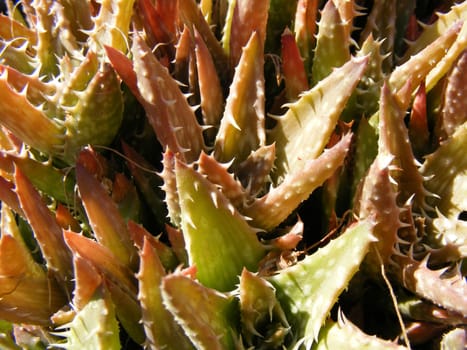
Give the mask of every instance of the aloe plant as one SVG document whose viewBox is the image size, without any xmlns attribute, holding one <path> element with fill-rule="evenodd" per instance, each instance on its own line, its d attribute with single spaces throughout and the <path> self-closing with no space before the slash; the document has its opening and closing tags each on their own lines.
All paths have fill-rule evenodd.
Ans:
<svg viewBox="0 0 467 350">
<path fill-rule="evenodd" d="M 465 221 L 467 190 L 465 87 L 467 38 L 467 3 L 440 2 L 439 9 L 419 1 L 211 0 L 113 0 L 91 1 L 7 0 L 0 22 L 0 347 L 8 349 L 117 349 L 124 348 L 171 349 L 395 349 L 424 348 L 460 349 L 466 346 L 467 288 L 464 262 L 467 256 L 467 228 Z"/>
</svg>

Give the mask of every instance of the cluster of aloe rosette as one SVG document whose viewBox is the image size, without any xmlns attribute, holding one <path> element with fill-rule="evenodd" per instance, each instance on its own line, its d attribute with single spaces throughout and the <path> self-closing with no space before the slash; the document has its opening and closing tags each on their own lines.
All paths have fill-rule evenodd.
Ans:
<svg viewBox="0 0 467 350">
<path fill-rule="evenodd" d="M 467 122 L 467 2 L 442 1 L 288 0 L 5 0 L 6 13 L 0 16 L 0 343 L 1 349 L 344 349 L 403 349 L 407 348 L 464 349 L 467 343 L 467 271 L 464 261 L 467 256 Z"/>
</svg>

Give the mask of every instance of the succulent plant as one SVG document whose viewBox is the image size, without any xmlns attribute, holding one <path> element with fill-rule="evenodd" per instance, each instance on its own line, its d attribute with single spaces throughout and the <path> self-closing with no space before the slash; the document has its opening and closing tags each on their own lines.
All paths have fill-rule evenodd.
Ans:
<svg viewBox="0 0 467 350">
<path fill-rule="evenodd" d="M 409 1 L 291 0 L 111 0 L 91 1 L 69 0 L 7 0 L 0 21 L 0 343 L 1 349 L 342 349 L 397 349 L 422 348 L 461 349 L 466 346 L 467 288 L 465 261 L 467 254 L 467 161 L 462 151 L 467 147 L 466 101 L 467 3 Z"/>
</svg>

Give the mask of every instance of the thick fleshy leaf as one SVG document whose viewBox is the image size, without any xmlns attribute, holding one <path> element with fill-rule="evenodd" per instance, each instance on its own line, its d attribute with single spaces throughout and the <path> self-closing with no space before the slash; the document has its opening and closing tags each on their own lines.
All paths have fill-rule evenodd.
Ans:
<svg viewBox="0 0 467 350">
<path fill-rule="evenodd" d="M 215 149 L 214 153 L 217 159 L 222 162 L 228 162 L 232 160 L 236 163 L 243 161 L 253 151 L 259 147 L 265 145 L 265 97 L 264 93 L 263 54 L 260 38 L 258 32 L 253 32 L 241 55 L 240 61 L 236 67 L 234 79 L 232 83 L 217 137 L 215 143 Z"/>
<path fill-rule="evenodd" d="M 363 221 L 350 227 L 338 238 L 332 241 L 315 253 L 307 257 L 293 266 L 282 270 L 278 274 L 267 278 L 276 289 L 277 297 L 283 307 L 288 320 L 293 330 L 297 350 L 301 345 L 310 350 L 313 341 L 317 339 L 320 330 L 332 307 L 343 290 L 347 288 L 349 281 L 358 269 L 368 250 L 370 243 L 375 240 L 372 234 L 372 225 L 367 221 Z"/>
<path fill-rule="evenodd" d="M 94 54 L 89 53 L 85 61 L 74 71 L 70 80 L 59 88 L 63 90 L 59 94 L 60 98 L 58 103 L 63 110 L 63 124 L 66 129 L 63 142 L 63 149 L 59 149 L 62 157 L 69 161 L 74 160 L 78 151 L 84 146 L 88 144 L 108 145 L 115 137 L 120 127 L 123 117 L 123 98 L 119 81 L 114 71 L 108 63 L 97 65 L 95 74 L 91 73 L 94 65 L 99 64 Z"/>
<path fill-rule="evenodd" d="M 239 289 L 242 334 L 249 345 L 257 348 L 261 348 L 261 344 L 269 344 L 270 347 L 276 348 L 281 346 L 285 337 L 290 331 L 288 322 L 282 309 L 276 297 L 274 287 L 266 280 L 244 269 L 241 275 Z M 260 331 L 266 329 L 268 334 L 261 334 Z"/>
<path fill-rule="evenodd" d="M 201 128 L 197 121 L 193 110 L 182 93 L 176 81 L 172 78 L 167 70 L 155 57 L 150 49 L 139 35 L 135 35 L 133 42 L 134 68 L 136 72 L 138 88 L 144 101 L 143 106 L 160 143 L 164 149 L 168 147 L 175 153 L 183 157 L 189 162 L 195 161 L 204 147 L 204 142 Z"/>
<path fill-rule="evenodd" d="M 44 111 L 39 107 L 33 105 L 27 98 L 25 92 L 18 92 L 11 86 L 8 80 L 8 71 L 4 70 L 0 75 L 0 89 L 1 93 L 0 106 L 0 123 L 10 130 L 23 141 L 29 145 L 41 151 L 52 154 L 58 153 L 57 147 L 62 144 L 62 136 L 65 130 L 48 117 Z"/>
<path fill-rule="evenodd" d="M 230 69 L 225 70 L 228 65 L 228 59 L 221 45 L 215 36 L 197 4 L 195 0 L 179 0 L 178 3 L 179 4 L 180 18 L 190 30 L 192 34 L 195 27 L 206 44 L 210 52 L 217 69 L 221 82 L 230 75 Z"/>
<path fill-rule="evenodd" d="M 199 163 L 199 167 L 198 171 L 206 176 L 209 181 L 219 187 L 226 198 L 237 208 L 241 207 L 246 199 L 246 191 L 242 186 L 227 169 L 228 165 L 219 163 L 214 157 L 208 155 L 203 152 L 200 156 Z"/>
<path fill-rule="evenodd" d="M 326 77 L 331 73 L 334 68 L 339 67 L 350 60 L 350 37 L 347 28 L 347 22 L 344 22 L 336 6 L 334 1 L 328 1 L 325 5 L 321 13 L 321 17 L 318 26 L 318 31 L 316 47 L 313 59 L 312 72 L 312 79 L 313 85 L 320 83 Z"/>
<path fill-rule="evenodd" d="M 79 256 L 85 259 L 103 276 L 104 284 L 110 293 L 112 300 L 115 305 L 117 317 L 122 325 L 135 342 L 142 343 L 144 340 L 144 333 L 143 328 L 139 322 L 141 318 L 141 309 L 137 299 L 137 282 L 132 271 L 127 266 L 123 265 L 109 249 L 90 239 L 75 233 L 67 231 L 65 235 L 66 242 L 75 256 Z"/>
<path fill-rule="evenodd" d="M 398 238 L 397 233 L 402 224 L 399 219 L 401 211 L 397 204 L 396 199 L 397 194 L 395 186 L 391 181 L 389 167 L 392 160 L 391 156 L 379 154 L 370 168 L 362 184 L 361 194 L 357 199 L 358 213 L 360 220 L 369 219 L 374 219 L 374 225 L 373 232 L 378 241 L 374 244 L 377 253 L 372 249 L 367 256 L 367 260 L 370 270 L 376 274 L 380 272 L 380 260 L 386 264 L 390 262 L 390 257 L 394 254 L 396 245 Z"/>
<path fill-rule="evenodd" d="M 265 247 L 261 244 L 256 236 L 256 230 L 249 226 L 246 220 L 216 187 L 193 169 L 180 161 L 176 161 L 175 170 L 177 188 L 181 210 L 181 226 L 185 239 L 190 265 L 195 265 L 197 269 L 197 278 L 204 285 L 222 291 L 232 290 L 238 281 L 238 276 L 245 266 L 251 271 L 256 271 L 259 263 L 266 253 Z"/>
<path fill-rule="evenodd" d="M 358 57 L 363 57 L 368 56 L 369 61 L 368 66 L 356 90 L 356 107 L 358 111 L 364 114 L 368 117 L 377 111 L 379 106 L 379 98 L 382 85 L 384 81 L 383 62 L 385 56 L 381 54 L 381 46 L 382 42 L 374 39 L 374 37 L 370 34 L 361 45 L 361 46 L 356 55 Z"/>
<path fill-rule="evenodd" d="M 378 151 L 381 154 L 386 154 L 394 157 L 392 164 L 400 170 L 395 170 L 390 173 L 398 184 L 399 195 L 397 204 L 402 205 L 413 196 L 414 204 L 417 208 L 427 208 L 426 202 L 426 198 L 429 193 L 425 189 L 423 185 L 423 178 L 418 169 L 416 160 L 413 153 L 408 134 L 408 130 L 404 122 L 405 110 L 402 109 L 395 95 L 390 92 L 387 84 L 384 84 L 381 95 L 380 106 L 379 134 Z"/>
<path fill-rule="evenodd" d="M 94 28 L 89 34 L 91 39 L 97 41 L 97 46 L 110 46 L 122 52 L 126 52 L 129 50 L 128 43 L 128 32 L 130 28 L 130 23 L 133 12 L 133 8 L 134 0 L 103 0 L 100 5 L 99 12 L 93 20 L 94 22 Z"/>
<path fill-rule="evenodd" d="M 275 159 L 275 144 L 259 147 L 258 149 L 250 154 L 247 159 L 238 165 L 235 174 L 243 185 L 243 187 L 247 189 L 250 195 L 254 196 L 262 191 L 270 182 L 270 174 L 273 168 Z"/>
<path fill-rule="evenodd" d="M 16 191 L 20 200 L 21 206 L 34 232 L 34 235 L 39 245 L 43 256 L 47 263 L 47 268 L 62 282 L 64 282 L 64 287 L 70 283 L 72 279 L 72 260 L 70 251 L 66 245 L 63 235 L 62 229 L 57 223 L 53 214 L 47 207 L 40 195 L 19 168 L 16 168 L 15 175 Z"/>
<path fill-rule="evenodd" d="M 140 252 L 140 269 L 137 275 L 139 286 L 138 299 L 140 302 L 142 310 L 142 320 L 146 336 L 146 345 L 153 349 L 161 349 L 165 348 L 172 349 L 192 349 L 193 345 L 184 333 L 181 327 L 176 323 L 172 314 L 164 307 L 161 292 L 161 281 L 165 275 L 165 271 L 158 257 L 156 251 L 147 238 L 144 238 L 144 242 Z"/>
<path fill-rule="evenodd" d="M 394 58 L 393 53 L 396 33 L 397 3 L 400 1 L 393 0 L 389 1 L 376 1 L 372 7 L 365 26 L 361 34 L 361 38 L 365 39 L 371 35 L 371 36 L 377 40 L 382 40 L 380 47 L 381 51 L 379 53 L 386 57 L 383 62 L 383 71 L 387 73 L 392 70 Z"/>
<path fill-rule="evenodd" d="M 262 53 L 266 37 L 266 25 L 268 20 L 269 0 L 261 0 L 253 2 L 246 0 L 238 0 L 235 3 L 230 35 L 230 58 L 232 67 L 236 67 L 241 58 L 243 49 L 247 44 L 251 37 L 252 33 L 256 32 L 258 36 L 259 51 Z"/>
<path fill-rule="evenodd" d="M 205 125 L 218 129 L 223 109 L 223 93 L 219 78 L 216 71 L 214 63 L 206 45 L 198 32 L 196 30 L 194 37 L 195 42 L 196 64 L 199 82 L 200 104 Z M 210 136 L 214 133 L 211 133 Z"/>
<path fill-rule="evenodd" d="M 165 306 L 174 316 L 177 321 L 191 340 L 197 349 L 214 350 L 219 350 L 236 349 L 238 317 L 237 305 L 232 297 L 228 297 L 213 289 L 208 288 L 180 274 L 173 274 L 165 277 L 162 282 L 162 295 Z"/>
<path fill-rule="evenodd" d="M 315 0 L 298 0 L 294 22 L 294 28 L 295 38 L 305 65 L 307 72 L 310 65 L 312 49 L 315 45 L 315 35 L 319 1 Z"/>
<path fill-rule="evenodd" d="M 425 162 L 419 171 L 426 177 L 425 185 L 429 191 L 435 193 L 438 197 L 433 199 L 433 206 L 438 207 L 441 212 L 450 219 L 457 219 L 460 213 L 467 210 L 467 179 L 466 175 L 467 169 L 467 160 L 464 153 L 467 146 L 467 121 L 463 125 L 459 126 L 451 137 L 444 141 L 436 151 L 427 157 Z"/>
<path fill-rule="evenodd" d="M 423 298 L 432 302 L 437 305 L 460 314 L 467 318 L 467 300 L 464 295 L 467 295 L 467 282 L 463 276 L 458 273 L 450 276 L 445 275 L 447 269 L 433 270 L 427 266 L 428 260 L 428 256 L 422 261 L 417 261 L 410 257 L 400 256 L 396 260 L 400 267 L 398 277 L 406 288 Z"/>
<path fill-rule="evenodd" d="M 402 64 L 396 67 L 389 76 L 389 85 L 392 92 L 396 92 L 402 89 L 409 80 L 412 88 L 410 89 L 415 90 L 433 68 L 443 59 L 450 48 L 455 42 L 462 28 L 462 22 L 458 22 L 454 24 L 433 42 L 417 54 L 413 56 Z M 427 82 L 426 87 L 428 92 L 432 86 Z"/>
<path fill-rule="evenodd" d="M 136 247 L 140 250 L 143 248 L 144 242 L 147 239 L 149 244 L 150 244 L 157 254 L 159 259 L 166 270 L 171 271 L 175 269 L 179 263 L 174 252 L 171 247 L 160 241 L 159 238 L 153 235 L 149 232 L 142 226 L 132 221 L 128 221 L 128 229 L 130 233 Z"/>
<path fill-rule="evenodd" d="M 467 91 L 467 49 L 460 56 L 447 77 L 445 90 L 443 96 L 442 108 L 436 122 L 435 137 L 438 139 L 445 139 L 454 133 L 457 127 L 467 121 L 467 98 L 465 98 Z"/>
<path fill-rule="evenodd" d="M 0 237 L 0 318 L 11 322 L 41 325 L 51 325 L 50 317 L 60 308 L 66 304 L 67 300 L 62 288 L 58 285 L 55 279 L 48 277 L 45 269 L 33 260 L 32 256 L 22 238 L 11 211 L 4 203 L 1 208 Z"/>
<path fill-rule="evenodd" d="M 77 310 L 76 314 L 71 322 L 60 327 L 56 330 L 67 329 L 56 334 L 66 338 L 66 343 L 60 344 L 60 348 L 71 350 L 117 350 L 121 348 L 119 337 L 119 328 L 115 313 L 115 308 L 108 293 L 102 287 L 96 290 L 91 300 L 81 309 Z"/>
<path fill-rule="evenodd" d="M 99 181 L 84 168 L 81 164 L 77 164 L 76 169 L 77 181 L 79 192 L 87 214 L 90 224 L 93 229 L 94 235 L 98 242 L 110 250 L 119 260 L 123 264 L 135 270 L 136 270 L 137 253 L 130 236 L 123 218 L 121 216 L 115 203 L 107 194 Z"/>
<path fill-rule="evenodd" d="M 285 85 L 286 97 L 289 102 L 295 101 L 301 93 L 309 89 L 308 79 L 303 60 L 300 55 L 299 48 L 296 42 L 293 34 L 290 30 L 286 29 L 282 35 L 281 40 L 282 69 L 285 81 Z"/>
<path fill-rule="evenodd" d="M 310 90 L 304 93 L 297 102 L 288 105 L 289 109 L 284 116 L 278 119 L 276 127 L 268 135 L 268 143 L 275 143 L 276 151 L 276 168 L 273 175 L 276 182 L 282 181 L 287 173 L 301 172 L 305 162 L 320 155 L 325 147 L 343 109 L 359 80 L 362 76 L 368 62 L 368 58 L 354 58 L 341 67 L 335 70 L 327 77 Z"/>
<path fill-rule="evenodd" d="M 428 46 L 447 31 L 455 23 L 461 20 L 467 20 L 467 3 L 463 2 L 453 5 L 450 11 L 444 13 L 437 13 L 438 19 L 432 24 L 424 27 L 423 31 L 416 41 L 410 44 L 409 48 L 406 51 L 403 59 L 404 61 L 408 58 L 419 52 Z"/>
<path fill-rule="evenodd" d="M 70 203 L 73 197 L 74 185 L 74 180 L 72 174 L 67 174 L 67 172 L 56 168 L 47 163 L 40 162 L 34 159 L 28 154 L 15 154 L 12 152 L 4 153 L 0 153 L 0 168 L 9 174 L 13 174 L 15 166 L 21 169 L 21 170 L 30 180 L 33 185 L 40 191 L 63 203 Z"/>
<path fill-rule="evenodd" d="M 340 313 L 338 322 L 328 321 L 322 329 L 317 342 L 313 345 L 312 350 L 331 350 L 344 348 L 350 350 L 384 350 L 388 349 L 403 350 L 408 348 L 398 345 L 394 342 L 386 341 L 375 336 L 371 336 L 364 333 L 356 326 L 348 320 Z"/>
<path fill-rule="evenodd" d="M 122 288 L 126 290 L 131 294 L 136 295 L 136 281 L 131 270 L 120 262 L 110 250 L 96 242 L 79 234 L 67 231 L 64 234 L 67 245 L 69 246 L 75 256 L 77 255 L 85 259 L 97 269 L 102 275 L 118 284 Z"/>
<path fill-rule="evenodd" d="M 336 146 L 324 151 L 322 155 L 315 159 L 309 159 L 301 164 L 302 168 L 300 172 L 296 172 L 288 174 L 279 186 L 271 190 L 261 198 L 257 199 L 251 204 L 246 205 L 242 212 L 243 214 L 252 219 L 252 225 L 266 230 L 270 230 L 276 227 L 290 215 L 303 201 L 307 199 L 314 190 L 320 186 L 342 165 L 347 154 L 351 139 L 351 134 L 347 134 Z"/>
</svg>

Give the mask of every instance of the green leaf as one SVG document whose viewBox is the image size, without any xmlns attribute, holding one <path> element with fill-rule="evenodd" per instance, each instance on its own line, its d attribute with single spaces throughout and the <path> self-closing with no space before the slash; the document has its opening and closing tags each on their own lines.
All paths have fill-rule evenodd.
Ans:
<svg viewBox="0 0 467 350">
<path fill-rule="evenodd" d="M 181 226 L 185 239 L 190 265 L 195 265 L 197 270 L 197 277 L 202 284 L 221 291 L 233 290 L 238 281 L 238 277 L 244 266 L 251 271 L 257 271 L 259 261 L 263 258 L 267 249 L 261 244 L 256 236 L 256 230 L 249 226 L 246 220 L 217 188 L 191 167 L 177 160 L 175 166 L 176 180 L 181 210 Z"/>
<path fill-rule="evenodd" d="M 102 288 L 99 288 L 92 299 L 80 310 L 78 310 L 72 322 L 58 328 L 57 330 L 65 329 L 67 330 L 56 334 L 66 337 L 66 343 L 58 345 L 62 348 L 69 350 L 121 350 L 119 338 L 119 328 L 115 314 L 115 308 L 108 294 L 103 293 Z"/>
<path fill-rule="evenodd" d="M 275 143 L 276 153 L 276 169 L 272 176 L 277 183 L 283 180 L 287 173 L 301 172 L 305 162 L 319 156 L 324 149 L 348 100 L 367 67 L 368 58 L 364 57 L 353 59 L 334 71 L 310 90 L 303 93 L 298 101 L 288 105 L 289 109 L 283 116 L 278 119 L 276 126 L 269 135 L 268 143 Z"/>
<path fill-rule="evenodd" d="M 283 270 L 268 279 L 276 289 L 278 298 L 292 327 L 297 349 L 302 343 L 308 350 L 317 338 L 320 330 L 331 309 L 336 302 L 341 292 L 346 289 L 352 277 L 357 271 L 369 248 L 370 243 L 374 241 L 372 234 L 372 226 L 369 221 L 361 221 L 347 229 L 340 237 L 332 241 L 315 253 L 307 257 L 293 266 Z"/>
<path fill-rule="evenodd" d="M 220 350 L 237 349 L 235 342 L 237 341 L 238 313 L 238 306 L 234 299 L 202 285 L 180 274 L 173 274 L 165 277 L 162 282 L 162 294 L 165 306 L 173 314 L 197 349 L 210 350 Z"/>
<path fill-rule="evenodd" d="M 312 348 L 312 350 L 334 350 L 338 349 L 359 350 L 381 350 L 392 349 L 403 350 L 408 348 L 398 345 L 394 342 L 386 341 L 375 336 L 371 336 L 364 333 L 341 314 L 338 322 L 328 321 L 321 331 L 317 342 Z"/>
</svg>

